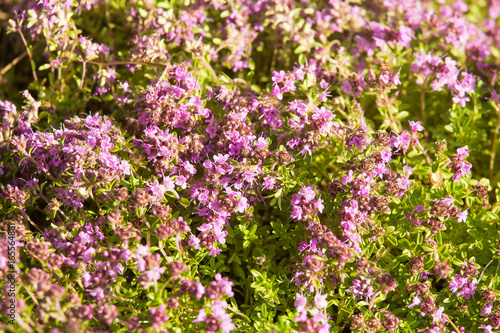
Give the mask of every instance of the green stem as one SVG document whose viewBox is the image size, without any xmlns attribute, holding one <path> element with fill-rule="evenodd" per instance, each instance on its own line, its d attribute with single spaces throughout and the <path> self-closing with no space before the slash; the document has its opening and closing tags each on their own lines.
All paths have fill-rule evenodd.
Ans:
<svg viewBox="0 0 500 333">
<path fill-rule="evenodd" d="M 38 78 L 36 72 L 36 65 L 34 61 L 32 56 L 31 51 L 27 42 L 21 30 L 17 30 L 20 35 L 24 45 L 25 45 L 28 56 L 30 60 L 30 62 L 32 69 L 34 79 L 38 84 Z"/>
<path fill-rule="evenodd" d="M 420 116 L 422 121 L 422 125 L 424 128 L 424 136 L 427 137 L 428 137 L 427 125 L 425 107 L 425 91 L 427 79 L 426 81 L 425 79 L 421 86 L 420 97 Z"/>
<path fill-rule="evenodd" d="M 28 51 L 25 51 L 14 59 L 0 71 L 0 76 L 2 76 L 8 72 L 11 69 L 19 62 L 25 57 L 28 55 Z"/>
<path fill-rule="evenodd" d="M 493 138 L 492 146 L 490 155 L 489 174 L 489 179 L 493 179 L 493 171 L 496 152 L 496 145 L 500 124 L 500 111 L 496 105 L 494 106 L 495 110 L 497 113 L 497 120 Z"/>
<path fill-rule="evenodd" d="M 344 297 L 342 295 L 341 301 L 339 306 L 339 310 L 337 319 L 335 325 L 338 326 L 339 326 L 340 323 L 342 318 L 343 312 L 342 308 L 343 308 L 344 301 Z"/>
<path fill-rule="evenodd" d="M 84 85 L 86 74 L 86 67 L 87 63 L 85 60 L 83 63 L 82 76 L 79 88 L 80 92 L 81 91 Z"/>
<path fill-rule="evenodd" d="M 215 72 L 211 65 L 206 61 L 204 57 L 200 57 L 201 62 L 209 71 L 213 81 L 216 82 L 218 82 L 218 77 Z"/>
</svg>

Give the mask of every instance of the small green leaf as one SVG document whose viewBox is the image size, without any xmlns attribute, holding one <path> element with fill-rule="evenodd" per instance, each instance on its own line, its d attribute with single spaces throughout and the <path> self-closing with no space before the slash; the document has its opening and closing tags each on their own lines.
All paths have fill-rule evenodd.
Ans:
<svg viewBox="0 0 500 333">
<path fill-rule="evenodd" d="M 408 117 L 409 116 L 409 112 L 405 111 L 403 111 L 399 112 L 396 116 L 396 117 L 398 120 L 402 120 Z"/>
<path fill-rule="evenodd" d="M 180 204 L 184 207 L 189 207 L 190 205 L 190 204 L 189 200 L 185 198 L 181 198 L 179 201 Z"/>
<path fill-rule="evenodd" d="M 426 251 L 431 252 L 435 250 L 434 247 L 429 244 L 424 243 L 420 245 L 423 250 Z"/>
<path fill-rule="evenodd" d="M 294 51 L 295 54 L 300 54 L 305 52 L 306 51 L 306 47 L 302 44 L 298 46 Z"/>
<path fill-rule="evenodd" d="M 51 65 L 47 63 L 48 64 L 41 65 L 38 70 L 41 71 L 43 71 L 48 69 L 52 66 Z"/>
<path fill-rule="evenodd" d="M 389 242 L 394 246 L 396 247 L 398 245 L 398 241 L 394 236 L 390 235 L 386 237 Z"/>
</svg>

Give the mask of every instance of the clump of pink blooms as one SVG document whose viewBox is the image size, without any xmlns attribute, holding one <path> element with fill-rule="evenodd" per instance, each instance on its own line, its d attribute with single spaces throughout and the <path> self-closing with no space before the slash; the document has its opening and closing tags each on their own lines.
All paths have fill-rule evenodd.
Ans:
<svg viewBox="0 0 500 333">
<path fill-rule="evenodd" d="M 26 331 L 70 332 L 80 329 L 92 332 L 132 331 L 136 332 L 199 331 L 214 332 L 292 330 L 323 333 L 346 328 L 357 332 L 418 331 L 434 333 L 476 328 L 489 332 L 500 330 L 500 312 L 491 265 L 498 260 L 498 235 L 491 228 L 499 210 L 489 204 L 489 183 L 473 180 L 486 168 L 475 163 L 483 155 L 463 142 L 450 142 L 455 153 L 447 152 L 446 141 L 431 142 L 453 126 L 441 126 L 441 120 L 465 119 L 480 104 L 498 112 L 497 78 L 500 74 L 494 51 L 500 47 L 500 2 L 495 0 L 479 20 L 464 1 L 337 1 L 326 2 L 261 0 L 162 2 L 147 0 L 126 2 L 93 0 L 75 1 L 20 1 L 13 8 L 8 32 L 20 38 L 17 46 L 27 53 L 1 69 L 0 85 L 0 229 L 6 237 L 0 239 L 0 274 L 4 296 L 0 308 L 5 324 L 10 304 L 16 303 L 17 326 Z M 447 108 L 432 114 L 449 113 L 435 121 L 425 115 L 428 108 Z M 16 64 L 26 57 L 26 72 L 17 71 Z M 494 171 L 495 147 L 493 143 L 490 172 Z M 19 86 L 23 91 L 18 95 L 7 95 Z M 28 85 L 20 76 L 34 80 Z M 8 290 L 17 284 L 17 294 Z"/>
</svg>

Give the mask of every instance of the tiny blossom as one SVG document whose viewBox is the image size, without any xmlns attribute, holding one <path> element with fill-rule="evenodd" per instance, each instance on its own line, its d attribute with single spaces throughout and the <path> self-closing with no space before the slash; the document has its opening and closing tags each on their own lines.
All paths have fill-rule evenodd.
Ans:
<svg viewBox="0 0 500 333">
<path fill-rule="evenodd" d="M 290 312 L 266 313 L 266 304 L 295 302 L 293 331 L 328 333 L 330 329 L 372 333 L 410 330 L 433 333 L 450 330 L 496 332 L 500 327 L 500 316 L 494 267 L 487 266 L 500 254 L 500 242 L 493 228 L 498 205 L 494 194 L 476 181 L 489 175 L 494 186 L 498 167 L 493 139 L 498 109 L 498 60 L 500 0 L 487 1 L 487 7 L 473 1 L 281 1 L 188 1 L 172 6 L 153 0 L 133 1 L 121 7 L 118 0 L 40 1 L 6 1 L 8 39 L 0 39 L 7 46 L 0 81 L 0 104 L 0 228 L 7 236 L 0 240 L 0 276 L 4 277 L 3 296 L 15 285 L 15 295 L 0 299 L 0 309 L 6 313 L 15 300 L 17 321 L 25 331 L 74 331 L 77 326 L 100 332 L 113 330 L 139 332 L 186 331 L 227 332 L 239 330 L 244 311 L 258 330 L 270 330 L 290 320 Z M 448 154 L 444 134 L 453 137 L 451 144 L 469 143 Z M 106 31 L 88 22 L 106 22 Z M 250 314 L 242 304 L 255 303 Z M 340 299 L 337 290 L 350 294 Z"/>
<path fill-rule="evenodd" d="M 471 174 L 470 170 L 473 166 L 463 158 L 468 157 L 470 151 L 466 147 L 462 147 L 457 149 L 457 154 L 452 157 L 450 167 L 456 173 L 452 176 L 452 180 L 460 182 L 460 177 L 466 176 Z"/>
<path fill-rule="evenodd" d="M 457 222 L 459 223 L 464 222 L 466 222 L 467 217 L 468 213 L 468 210 L 466 210 L 462 212 L 458 212 L 455 214 L 458 218 Z"/>
<path fill-rule="evenodd" d="M 422 127 L 420 121 L 415 122 L 413 121 L 409 121 L 410 127 L 411 125 L 412 132 L 414 132 L 423 131 L 424 129 L 423 125 Z"/>
<path fill-rule="evenodd" d="M 317 309 L 322 309 L 327 307 L 328 303 L 326 300 L 327 296 L 327 295 L 316 294 L 314 298 L 314 303 Z"/>
<path fill-rule="evenodd" d="M 478 327 L 485 330 L 485 333 L 492 333 L 495 331 L 491 330 L 494 328 L 490 325 L 483 325 L 485 324 L 481 325 Z"/>
<path fill-rule="evenodd" d="M 352 86 L 349 82 L 348 80 L 344 80 L 343 85 L 340 89 L 346 93 L 347 94 L 351 94 L 352 90 Z"/>
<path fill-rule="evenodd" d="M 494 89 L 491 93 L 491 100 L 495 102 L 496 103 L 498 103 L 500 98 L 500 94 L 498 94 Z"/>
<path fill-rule="evenodd" d="M 352 170 L 348 170 L 348 173 L 342 177 L 342 181 L 341 181 L 343 185 L 346 185 L 347 183 L 351 182 L 353 178 L 352 175 L 353 175 L 353 171 Z"/>
<path fill-rule="evenodd" d="M 469 299 L 470 297 L 474 295 L 477 288 L 477 280 L 475 277 L 473 280 L 465 284 L 462 288 L 457 294 L 458 297 L 464 297 L 465 299 Z"/>
<path fill-rule="evenodd" d="M 271 190 L 275 188 L 276 180 L 276 178 L 272 177 L 265 177 L 264 180 L 264 187 L 262 187 L 266 190 Z"/>
<path fill-rule="evenodd" d="M 489 304 L 483 306 L 482 309 L 481 316 L 490 315 L 492 313 L 493 303 L 489 303 Z"/>
<path fill-rule="evenodd" d="M 300 313 L 304 310 L 307 304 L 307 297 L 306 297 L 301 294 L 297 293 L 296 295 L 296 299 L 294 303 L 294 307 L 295 306 L 297 311 Z"/>
<path fill-rule="evenodd" d="M 414 296 L 411 304 L 407 306 L 409 307 L 407 308 L 411 308 L 420 304 L 421 302 L 420 298 L 418 296 Z"/>
<path fill-rule="evenodd" d="M 311 185 L 307 187 L 302 187 L 300 191 L 300 193 L 304 198 L 306 202 L 313 200 L 316 194 L 316 193 Z"/>
<path fill-rule="evenodd" d="M 440 308 L 436 310 L 432 313 L 433 319 L 433 323 L 437 323 L 443 319 L 442 312 L 443 314 L 444 308 L 445 307 L 440 307 Z"/>
</svg>

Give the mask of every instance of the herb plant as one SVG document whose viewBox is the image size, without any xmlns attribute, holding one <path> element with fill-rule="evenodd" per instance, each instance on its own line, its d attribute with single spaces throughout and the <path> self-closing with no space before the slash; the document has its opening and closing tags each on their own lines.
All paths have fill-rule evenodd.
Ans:
<svg viewBox="0 0 500 333">
<path fill-rule="evenodd" d="M 500 237 L 499 222 L 500 180 L 499 139 L 500 115 L 500 1 L 342 0 L 317 1 L 267 0 L 37 0 L 6 1 L 0 12 L 0 226 L 1 330 L 8 332 L 438 332 L 500 332 Z"/>
</svg>

